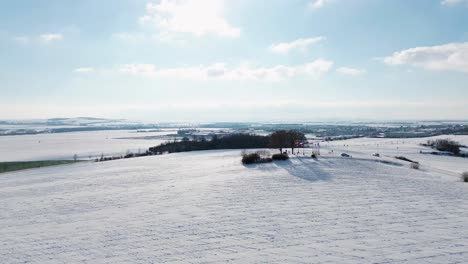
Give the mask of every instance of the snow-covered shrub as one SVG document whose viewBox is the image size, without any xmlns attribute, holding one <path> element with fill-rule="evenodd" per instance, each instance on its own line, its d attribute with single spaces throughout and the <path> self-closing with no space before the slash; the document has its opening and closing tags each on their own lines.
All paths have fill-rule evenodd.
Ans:
<svg viewBox="0 0 468 264">
<path fill-rule="evenodd" d="M 397 156 L 394 158 L 401 160 L 413 163 L 419 163 L 415 161 L 414 161 L 403 156 Z"/>
<path fill-rule="evenodd" d="M 262 158 L 269 158 L 271 154 L 270 153 L 268 150 L 259 150 L 255 152 Z"/>
<path fill-rule="evenodd" d="M 421 164 L 417 163 L 414 162 L 410 164 L 410 167 L 413 169 L 419 170 L 420 169 L 420 165 Z"/>
<path fill-rule="evenodd" d="M 274 161 L 269 157 L 264 155 L 268 152 L 259 151 L 257 151 L 253 153 L 243 152 L 242 161 L 243 164 L 247 164 L 264 163 L 268 163 Z"/>
<path fill-rule="evenodd" d="M 445 151 L 453 153 L 455 155 L 459 155 L 461 151 L 460 149 L 461 145 L 460 143 L 449 139 L 438 139 L 436 140 L 430 140 L 423 146 L 428 146 L 438 150 L 441 151 Z"/>
<path fill-rule="evenodd" d="M 462 181 L 464 182 L 468 182 L 468 170 L 467 172 L 463 172 L 462 175 Z"/>
<path fill-rule="evenodd" d="M 280 160 L 282 161 L 290 159 L 288 158 L 290 157 L 286 154 L 282 153 L 280 153 L 272 155 L 272 160 Z"/>
<path fill-rule="evenodd" d="M 242 163 L 245 164 L 252 164 L 257 163 L 261 158 L 259 157 L 261 156 L 256 153 L 251 153 L 247 154 L 247 153 L 243 155 L 242 159 Z"/>
</svg>

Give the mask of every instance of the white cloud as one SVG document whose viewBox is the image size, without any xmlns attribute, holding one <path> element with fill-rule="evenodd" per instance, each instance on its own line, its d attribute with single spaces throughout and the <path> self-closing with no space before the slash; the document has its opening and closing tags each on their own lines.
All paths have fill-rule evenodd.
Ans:
<svg viewBox="0 0 468 264">
<path fill-rule="evenodd" d="M 123 73 L 126 73 L 134 75 L 139 75 L 146 76 L 150 77 L 155 75 L 157 71 L 155 65 L 151 64 L 124 64 L 119 67 L 119 71 Z"/>
<path fill-rule="evenodd" d="M 141 32 L 118 32 L 120 33 L 116 33 L 112 34 L 112 38 L 113 38 L 124 41 L 131 42 L 139 42 L 146 41 L 148 37 L 148 36 Z"/>
<path fill-rule="evenodd" d="M 447 5 L 451 6 L 464 3 L 467 4 L 468 4 L 468 0 L 445 0 L 441 1 L 442 6 L 443 5 Z"/>
<path fill-rule="evenodd" d="M 311 5 L 309 6 L 315 9 L 318 9 L 323 7 L 327 4 L 331 2 L 331 0 L 312 0 L 309 5 Z"/>
<path fill-rule="evenodd" d="M 198 36 L 214 35 L 215 36 L 229 38 L 236 38 L 240 36 L 241 30 L 231 25 L 224 16 L 225 0 L 161 0 L 158 4 L 148 3 L 146 7 L 146 15 L 140 18 L 140 23 L 154 26 L 159 30 L 162 35 L 166 35 L 176 33 L 186 33 Z"/>
<path fill-rule="evenodd" d="M 468 73 L 468 42 L 462 43 L 451 43 L 437 46 L 419 47 L 409 49 L 393 53 L 392 55 L 384 58 L 383 60 L 386 64 L 395 65 L 410 65 L 430 70 L 447 71 L 456 71 Z"/>
<path fill-rule="evenodd" d="M 185 40 L 174 35 L 166 32 L 153 33 L 143 32 L 118 32 L 120 33 L 115 33 L 111 35 L 112 38 L 126 43 L 138 44 L 139 43 L 153 42 L 166 43 L 182 45 L 183 44 L 187 44 L 186 40 Z"/>
<path fill-rule="evenodd" d="M 313 44 L 317 43 L 326 39 L 325 37 L 321 36 L 318 37 L 302 39 L 298 39 L 291 42 L 286 42 L 274 44 L 273 43 L 270 47 L 270 51 L 281 54 L 286 54 L 293 50 L 297 49 L 301 49 L 303 50 L 307 48 L 309 46 Z"/>
<path fill-rule="evenodd" d="M 31 41 L 31 40 L 29 37 L 25 36 L 17 36 L 19 37 L 15 37 L 14 39 L 18 44 L 22 45 L 26 45 L 30 43 Z"/>
<path fill-rule="evenodd" d="M 277 65 L 270 67 L 259 67 L 243 66 L 231 68 L 222 63 L 213 64 L 207 66 L 201 65 L 197 67 L 159 68 L 152 64 L 128 64 L 119 66 L 119 72 L 139 76 L 153 77 L 172 78 L 195 80 L 232 80 L 241 81 L 245 80 L 260 81 L 279 81 L 299 75 L 303 75 L 310 76 L 314 78 L 318 78 L 328 72 L 329 72 L 334 62 L 321 59 L 302 65 L 292 66 Z"/>
<path fill-rule="evenodd" d="M 339 73 L 347 75 L 356 76 L 362 75 L 366 73 L 366 70 L 362 69 L 353 68 L 349 67 L 341 67 L 336 70 Z"/>
<path fill-rule="evenodd" d="M 33 36 L 29 36 L 25 35 L 13 37 L 12 40 L 21 45 L 38 44 L 50 44 L 54 42 L 61 41 L 65 38 L 63 36 L 62 34 L 54 33 L 44 33 L 44 34 Z"/>
<path fill-rule="evenodd" d="M 62 34 L 54 33 L 46 33 L 41 35 L 40 34 L 40 38 L 43 43 L 51 43 L 56 41 L 60 41 L 63 40 L 63 36 Z"/>
<path fill-rule="evenodd" d="M 81 67 L 83 68 L 78 68 L 73 71 L 76 73 L 91 73 L 95 71 L 95 69 L 91 67 Z"/>
</svg>

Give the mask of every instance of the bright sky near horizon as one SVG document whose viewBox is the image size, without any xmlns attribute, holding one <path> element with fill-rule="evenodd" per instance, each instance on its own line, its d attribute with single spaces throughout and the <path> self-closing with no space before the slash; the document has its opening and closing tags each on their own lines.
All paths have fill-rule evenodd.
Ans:
<svg viewBox="0 0 468 264">
<path fill-rule="evenodd" d="M 468 119 L 468 0 L 230 0 L 89 0 L 73 1 L 51 0 L 0 1 L 0 119 L 18 119 L 86 116 L 124 118 L 153 121 L 260 121 L 337 119 Z"/>
</svg>

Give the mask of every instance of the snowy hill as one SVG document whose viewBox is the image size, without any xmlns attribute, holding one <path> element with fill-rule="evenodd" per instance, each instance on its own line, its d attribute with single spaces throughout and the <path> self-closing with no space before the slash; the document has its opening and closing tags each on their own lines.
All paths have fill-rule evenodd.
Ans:
<svg viewBox="0 0 468 264">
<path fill-rule="evenodd" d="M 290 161 L 246 167 L 240 164 L 240 151 L 214 151 L 210 152 L 186 153 L 98 163 L 87 163 L 0 174 L 0 263 L 218 263 L 222 262 L 251 263 L 459 263 L 468 260 L 468 202 L 468 186 L 455 177 L 447 177 L 443 172 L 427 168 L 420 171 L 411 169 L 404 162 L 388 164 L 365 158 L 347 159 L 329 155 L 315 160 L 304 157 L 293 157 Z"/>
</svg>

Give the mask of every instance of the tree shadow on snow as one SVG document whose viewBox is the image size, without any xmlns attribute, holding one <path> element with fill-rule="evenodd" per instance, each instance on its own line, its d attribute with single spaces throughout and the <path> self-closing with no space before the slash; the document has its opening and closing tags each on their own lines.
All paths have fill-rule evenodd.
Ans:
<svg viewBox="0 0 468 264">
<path fill-rule="evenodd" d="M 284 161 L 279 161 L 273 162 L 276 166 L 286 171 L 291 175 L 302 179 L 308 181 L 312 182 L 321 181 L 328 181 L 332 179 L 331 174 L 325 171 L 318 166 L 318 161 L 314 160 L 310 158 L 300 157 L 296 157 L 298 158 L 293 157 L 294 162 L 290 160 Z"/>
<path fill-rule="evenodd" d="M 277 170 L 276 166 L 272 165 L 275 163 L 258 163 L 254 164 L 242 164 L 245 168 L 252 169 L 260 170 L 263 171 L 272 172 L 276 170 Z"/>
<path fill-rule="evenodd" d="M 292 158 L 297 162 L 293 162 L 290 160 L 282 162 L 276 162 L 275 164 L 279 167 L 287 171 L 291 175 L 302 179 L 308 181 L 312 182 L 321 181 L 328 181 L 331 179 L 331 175 L 327 172 L 320 168 L 317 163 L 313 160 L 309 158 L 304 158 L 298 157 L 300 158 Z"/>
</svg>

